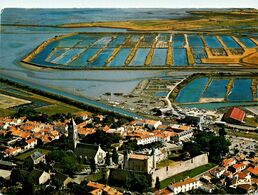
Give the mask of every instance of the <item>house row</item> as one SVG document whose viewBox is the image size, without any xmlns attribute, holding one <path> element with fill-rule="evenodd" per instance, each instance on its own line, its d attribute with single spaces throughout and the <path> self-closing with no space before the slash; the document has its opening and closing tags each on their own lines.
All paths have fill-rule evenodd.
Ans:
<svg viewBox="0 0 258 195">
<path fill-rule="evenodd" d="M 256 160 L 254 159 L 256 158 L 250 159 L 243 158 L 237 157 L 233 157 L 231 158 L 225 159 L 221 162 L 219 166 L 211 170 L 210 171 L 210 175 L 215 178 L 220 180 L 221 184 L 229 186 L 229 187 L 242 190 L 244 192 L 249 193 L 253 191 L 257 190 L 258 169 L 258 165 Z"/>
<path fill-rule="evenodd" d="M 170 189 L 173 193 L 171 194 L 176 194 L 183 193 L 196 189 L 198 189 L 199 188 L 201 184 L 199 180 L 192 178 L 189 178 L 185 179 L 185 180 L 170 184 L 169 186 L 168 184 L 168 189 Z"/>
</svg>

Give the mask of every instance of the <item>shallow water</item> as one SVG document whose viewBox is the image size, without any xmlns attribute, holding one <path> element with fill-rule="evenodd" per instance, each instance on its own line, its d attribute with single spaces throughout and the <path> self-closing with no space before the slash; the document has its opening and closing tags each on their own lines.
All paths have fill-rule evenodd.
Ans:
<svg viewBox="0 0 258 195">
<path fill-rule="evenodd" d="M 165 71 L 139 71 L 129 71 L 125 70 L 117 71 L 114 70 L 110 71 L 74 71 L 70 70 L 64 71 L 63 70 L 31 69 L 26 68 L 18 63 L 21 58 L 25 56 L 41 43 L 45 40 L 61 34 L 73 32 L 125 32 L 125 29 L 99 28 L 63 28 L 16 26 L 1 26 L 0 69 L 1 72 L 0 77 L 10 78 L 19 82 L 47 91 L 87 102 L 87 98 L 95 99 L 103 94 L 107 92 L 115 92 L 130 93 L 142 79 L 146 79 L 156 77 L 163 77 Z M 170 19 L 187 15 L 186 10 L 156 9 L 143 9 L 139 10 L 131 9 L 111 9 L 103 11 L 103 9 L 95 9 L 88 11 L 88 9 L 73 9 L 63 10 L 35 9 L 31 10 L 25 9 L 20 10 L 14 9 L 9 12 L 7 8 L 2 15 L 1 22 L 7 24 L 47 24 L 62 24 L 64 21 L 69 22 L 76 22 L 109 20 L 150 19 Z M 55 46 L 51 47 L 46 47 L 46 51 L 40 53 L 39 61 L 47 66 L 54 66 L 44 61 Z M 72 66 L 77 66 L 86 65 L 89 58 L 96 53 L 98 49 L 90 55 L 78 58 Z M 180 36 L 174 45 L 180 48 L 184 46 L 184 37 Z M 67 41 L 61 46 L 73 45 L 73 41 Z M 75 41 L 76 46 L 81 45 L 83 47 L 88 43 L 84 43 Z M 113 65 L 120 64 L 123 58 Z M 98 102 L 92 101 L 93 104 L 100 105 Z M 172 71 L 171 75 L 178 74 Z M 176 36 L 172 38 L 177 40 Z"/>
<path fill-rule="evenodd" d="M 131 51 L 131 49 L 127 48 L 122 48 L 119 52 L 115 57 L 109 64 L 110 67 L 116 67 L 123 66 L 125 61 L 127 57 Z"/>
<path fill-rule="evenodd" d="M 211 48 L 222 48 L 222 46 L 215 36 L 204 36 L 205 41 L 208 47 Z"/>
<path fill-rule="evenodd" d="M 176 35 L 172 36 L 172 47 L 175 48 L 181 48 L 185 45 L 184 40 L 184 35 Z"/>
<path fill-rule="evenodd" d="M 213 79 L 209 85 L 207 89 L 204 93 L 203 97 L 206 98 L 224 98 L 226 94 L 226 87 L 229 81 L 226 79 Z"/>
<path fill-rule="evenodd" d="M 145 61 L 150 49 L 149 48 L 147 49 L 143 48 L 139 48 L 136 53 L 134 57 L 130 63 L 129 65 L 132 66 L 144 66 Z"/>
<path fill-rule="evenodd" d="M 199 35 L 188 35 L 188 42 L 190 47 L 204 47 L 203 43 Z"/>
<path fill-rule="evenodd" d="M 75 60 L 71 63 L 70 62 L 70 66 L 84 66 L 89 63 L 87 61 L 100 49 L 94 48 L 89 48 L 89 49 L 85 51 L 85 52 L 80 55 L 80 57 Z"/>
<path fill-rule="evenodd" d="M 160 66 L 165 66 L 166 63 L 167 49 L 156 49 L 155 48 L 154 53 L 152 57 L 151 65 Z"/>
<path fill-rule="evenodd" d="M 241 48 L 235 40 L 230 36 L 220 36 L 221 39 L 225 44 L 228 48 Z"/>
<path fill-rule="evenodd" d="M 238 39 L 248 48 L 252 48 L 257 46 L 256 45 L 253 41 L 246 37 L 241 37 L 243 38 L 239 37 Z"/>
<path fill-rule="evenodd" d="M 254 105 L 254 106 L 258 104 L 254 102 L 229 102 L 225 103 L 212 103 L 196 104 L 188 104 L 180 105 L 180 107 L 190 108 L 194 108 L 205 109 L 214 110 L 225 107 L 240 106 L 249 105 L 251 105 L 249 106 Z"/>
<path fill-rule="evenodd" d="M 159 97 L 166 97 L 168 93 L 169 92 L 162 91 L 158 91 L 160 92 L 156 92 L 154 95 L 154 96 Z"/>
<path fill-rule="evenodd" d="M 228 97 L 228 100 L 231 101 L 248 101 L 252 100 L 251 82 L 251 79 L 234 79 L 233 86 L 233 87 Z"/>
<path fill-rule="evenodd" d="M 104 66 L 105 64 L 105 62 L 113 52 L 114 50 L 114 48 L 107 48 L 102 52 L 98 55 L 98 56 L 93 62 L 89 64 L 89 66 L 100 67 Z"/>
<path fill-rule="evenodd" d="M 172 52 L 173 52 L 173 66 L 188 66 L 188 62 L 187 58 L 186 49 L 182 48 L 174 48 Z"/>
<path fill-rule="evenodd" d="M 179 103 L 190 102 L 199 102 L 199 100 L 202 94 L 208 80 L 208 78 L 206 77 L 200 77 L 202 78 L 197 78 L 192 81 L 188 84 L 182 89 L 180 91 L 178 95 L 177 96 L 175 101 Z"/>
</svg>

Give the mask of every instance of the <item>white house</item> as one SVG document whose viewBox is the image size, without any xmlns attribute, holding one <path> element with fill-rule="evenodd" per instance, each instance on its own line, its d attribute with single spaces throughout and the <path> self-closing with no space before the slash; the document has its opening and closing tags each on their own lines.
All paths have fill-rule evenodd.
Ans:
<svg viewBox="0 0 258 195">
<path fill-rule="evenodd" d="M 20 147 L 15 148 L 7 149 L 5 152 L 6 155 L 4 156 L 15 156 L 21 152 L 22 151 Z"/>
<path fill-rule="evenodd" d="M 242 163 L 236 163 L 238 164 L 234 164 L 232 167 L 234 168 L 235 172 L 239 172 L 245 169 L 246 169 L 246 164 Z"/>
<path fill-rule="evenodd" d="M 177 135 L 175 137 L 177 141 L 180 141 L 190 139 L 193 135 L 194 132 L 191 126 L 182 125 L 178 125 L 176 124 L 172 126 L 173 131 L 177 133 Z"/>
<path fill-rule="evenodd" d="M 149 134 L 145 133 L 147 134 L 143 134 L 137 137 L 136 136 L 137 144 L 138 145 L 144 145 L 149 144 L 155 142 L 156 142 L 156 137 L 153 135 Z"/>
<path fill-rule="evenodd" d="M 32 159 L 34 164 L 39 164 L 41 162 L 46 163 L 45 154 L 40 153 L 40 152 L 37 151 L 35 152 L 32 154 L 31 153 L 31 157 Z"/>
<path fill-rule="evenodd" d="M 23 148 L 26 150 L 32 148 L 34 148 L 37 144 L 37 139 L 33 138 L 30 139 L 26 141 L 27 145 Z"/>
<path fill-rule="evenodd" d="M 188 178 L 183 181 L 177 182 L 173 184 L 171 184 L 167 187 L 175 193 L 173 194 L 177 194 L 181 192 L 183 192 L 181 193 L 187 192 L 191 190 L 199 188 L 201 184 L 200 181 L 193 178 Z"/>
</svg>

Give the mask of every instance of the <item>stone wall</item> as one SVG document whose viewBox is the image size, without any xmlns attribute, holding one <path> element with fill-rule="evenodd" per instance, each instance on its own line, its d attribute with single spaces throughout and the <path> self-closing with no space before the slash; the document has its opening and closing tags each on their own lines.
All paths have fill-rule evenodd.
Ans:
<svg viewBox="0 0 258 195">
<path fill-rule="evenodd" d="M 182 172 L 190 170 L 203 165 L 208 164 L 208 155 L 206 154 L 202 154 L 186 161 L 180 162 L 177 164 L 171 166 L 163 167 L 159 169 L 154 171 L 152 175 L 152 186 L 154 186 L 155 185 L 156 177 L 159 177 L 160 182 L 161 181 L 173 176 Z"/>
</svg>

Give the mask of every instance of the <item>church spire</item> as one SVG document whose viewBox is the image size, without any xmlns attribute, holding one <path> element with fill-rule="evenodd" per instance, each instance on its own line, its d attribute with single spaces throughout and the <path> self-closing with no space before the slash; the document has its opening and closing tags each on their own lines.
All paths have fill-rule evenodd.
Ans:
<svg viewBox="0 0 258 195">
<path fill-rule="evenodd" d="M 77 143 L 79 140 L 78 135 L 78 131 L 77 126 L 73 118 L 72 118 L 68 126 L 68 137 L 69 143 L 73 143 L 74 149 L 76 148 Z"/>
</svg>

